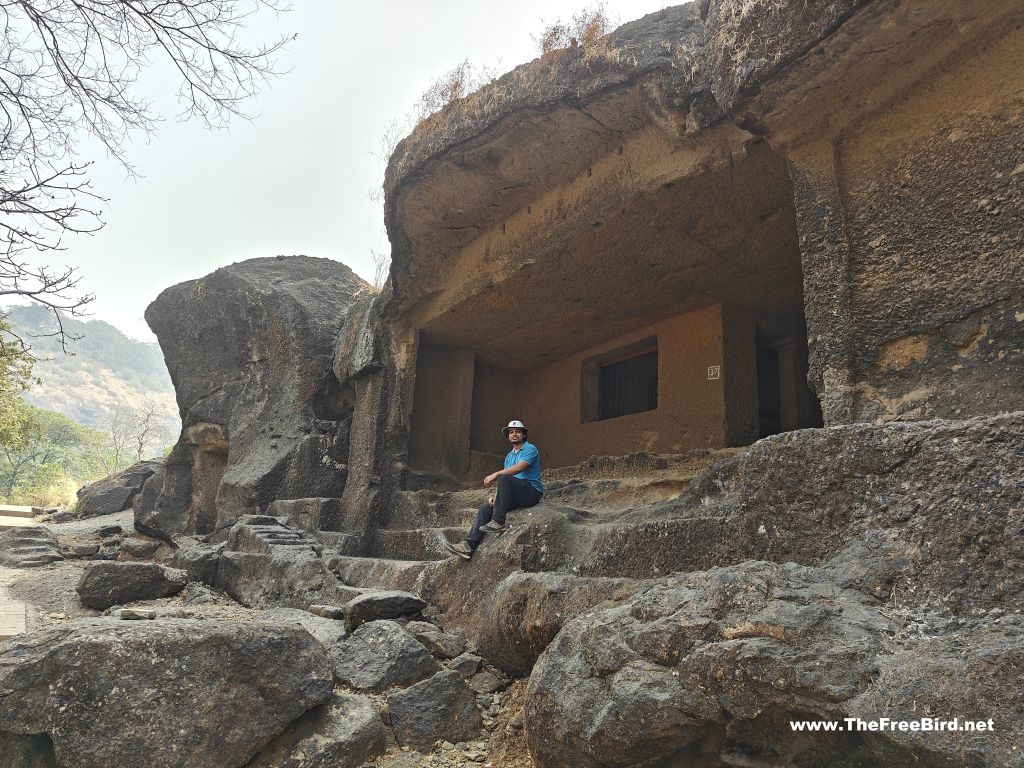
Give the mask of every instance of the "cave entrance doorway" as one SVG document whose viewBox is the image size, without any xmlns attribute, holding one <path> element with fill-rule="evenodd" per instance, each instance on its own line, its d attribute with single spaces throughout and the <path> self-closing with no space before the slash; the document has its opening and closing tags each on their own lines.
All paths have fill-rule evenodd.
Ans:
<svg viewBox="0 0 1024 768">
<path fill-rule="evenodd" d="M 801 333 L 768 336 L 759 324 L 756 334 L 757 385 L 759 438 L 803 428 L 822 426 L 822 417 L 819 404 L 806 383 L 807 351 L 806 338 Z"/>
<path fill-rule="evenodd" d="M 539 202 L 521 226 L 481 235 L 463 249 L 461 267 L 473 280 L 454 281 L 421 309 L 409 439 L 409 465 L 416 472 L 469 481 L 487 475 L 508 449 L 499 428 L 515 417 L 527 423 L 546 469 L 580 464 L 595 456 L 621 456 L 639 452 L 671 454 L 748 445 L 768 434 L 821 424 L 820 408 L 807 383 L 808 349 L 803 297 L 803 278 L 792 186 L 785 160 L 764 141 L 750 141 L 729 163 L 678 178 L 593 211 L 575 229 L 559 225 L 557 244 L 541 250 L 529 218 L 558 215 L 557 194 L 549 211 Z M 566 195 L 590 183 L 585 176 L 567 182 Z M 493 267 L 500 247 L 502 271 Z"/>
</svg>

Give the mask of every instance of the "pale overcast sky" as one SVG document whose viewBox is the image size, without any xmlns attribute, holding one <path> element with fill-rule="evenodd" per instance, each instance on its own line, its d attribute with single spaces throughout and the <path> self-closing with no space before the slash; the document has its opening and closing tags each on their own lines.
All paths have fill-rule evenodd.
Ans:
<svg viewBox="0 0 1024 768">
<path fill-rule="evenodd" d="M 180 125 L 169 118 L 149 142 L 139 137 L 126 153 L 141 178 L 128 180 L 122 167 L 98 157 L 93 175 L 95 189 L 107 198 L 104 229 L 96 235 L 65 239 L 66 251 L 49 260 L 55 265 L 61 260 L 79 269 L 83 288 L 97 295 L 90 312 L 138 339 L 154 340 L 143 320 L 144 308 L 166 287 L 242 259 L 280 254 L 303 254 L 341 260 L 366 279 L 373 279 L 372 250 L 388 253 L 381 202 L 371 200 L 367 192 L 379 182 L 382 170 L 374 154 L 391 121 L 408 113 L 422 92 L 440 75 L 465 59 L 504 72 L 539 55 L 534 38 L 546 24 L 588 5 L 587 0 L 520 0 L 516 2 L 392 0 L 295 0 L 293 12 L 277 17 L 269 14 L 258 20 L 258 30 L 269 40 L 291 31 L 299 35 L 280 60 L 291 71 L 276 80 L 249 108 L 254 122 L 235 121 L 228 130 L 211 132 L 194 123 Z M 608 1 L 608 12 L 623 23 L 671 4 L 657 0 Z M 174 99 L 158 98 L 158 77 L 147 77 L 147 88 L 168 117 L 173 117 Z"/>
</svg>

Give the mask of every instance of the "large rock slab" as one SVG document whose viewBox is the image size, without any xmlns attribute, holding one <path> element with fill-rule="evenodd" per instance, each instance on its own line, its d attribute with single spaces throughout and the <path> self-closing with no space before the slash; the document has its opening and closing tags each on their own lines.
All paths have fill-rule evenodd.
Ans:
<svg viewBox="0 0 1024 768">
<path fill-rule="evenodd" d="M 408 688 L 393 693 L 388 696 L 388 705 L 393 729 L 399 744 L 423 751 L 430 751 L 436 741 L 443 740 L 454 742 L 466 740 L 475 735 L 481 727 L 482 721 L 476 706 L 474 695 L 465 684 L 461 676 L 455 670 L 445 670 Z"/>
<path fill-rule="evenodd" d="M 587 613 L 569 621 L 539 659 L 530 679 L 525 706 L 529 749 L 538 766 L 626 767 L 706 752 L 740 756 L 750 764 L 797 765 L 1009 765 L 1019 758 L 1012 749 L 1024 732 L 1024 697 L 1006 685 L 1005 670 L 1017 669 L 1024 658 L 1024 626 L 1017 616 L 1005 627 L 994 618 L 961 623 L 943 610 L 913 612 L 880 602 L 870 591 L 882 579 L 909 566 L 896 549 L 854 547 L 822 568 L 754 561 L 708 571 L 668 577 L 641 589 L 624 604 Z M 845 722 L 844 718 L 912 720 L 923 716 L 982 720 L 992 717 L 1002 723 L 1002 734 L 879 732 L 794 738 L 790 720 L 824 720 Z M 984 658 L 983 671 L 970 661 Z"/>
<path fill-rule="evenodd" d="M 376 703 L 365 697 L 347 694 L 335 694 L 328 703 L 315 708 L 291 725 L 250 763 L 246 768 L 358 768 L 374 757 L 385 752 L 385 732 Z"/>
<path fill-rule="evenodd" d="M 100 618 L 77 620 L 37 631 L 0 645 L 0 730 L 23 735 L 43 734 L 52 742 L 58 765 L 80 768 L 182 768 L 235 768 L 245 765 L 254 754 L 308 709 L 330 699 L 332 686 L 330 660 L 322 646 L 302 629 L 214 620 L 195 621 L 162 619 L 140 623 Z"/>
<path fill-rule="evenodd" d="M 344 326 L 351 303 L 370 287 L 338 261 L 298 256 L 254 259 L 224 267 L 207 276 L 165 289 L 147 309 L 145 318 L 159 339 L 173 383 L 182 420 L 182 435 L 166 461 L 164 472 L 147 482 L 136 509 L 136 526 L 142 531 L 165 538 L 181 535 L 208 534 L 228 528 L 243 515 L 261 512 L 275 499 L 339 498 L 345 485 L 352 397 L 333 374 L 335 338 Z"/>
<path fill-rule="evenodd" d="M 162 466 L 162 462 L 149 460 L 138 462 L 119 472 L 101 479 L 78 490 L 74 514 L 75 518 L 86 518 L 116 513 L 131 508 L 134 499 L 141 491 L 145 482 Z"/>
<path fill-rule="evenodd" d="M 380 620 L 363 624 L 350 636 L 330 646 L 331 653 L 335 666 L 335 675 L 341 681 L 360 690 L 382 691 L 395 686 L 409 685 L 432 675 L 439 670 L 439 666 L 423 645 L 394 621 Z"/>
<path fill-rule="evenodd" d="M 188 582 L 186 571 L 168 568 L 152 562 L 133 562 L 97 561 L 87 566 L 76 589 L 85 605 L 100 610 L 116 605 L 142 600 L 151 600 L 175 594 L 183 589 Z"/>
<path fill-rule="evenodd" d="M 274 608 L 263 611 L 259 618 L 261 622 L 280 624 L 298 624 L 328 649 L 334 644 L 340 641 L 346 635 L 343 623 L 339 621 L 315 615 L 304 610 L 291 608 Z"/>
<path fill-rule="evenodd" d="M 343 606 L 346 626 L 351 631 L 366 622 L 382 619 L 394 619 L 419 613 L 427 606 L 426 602 L 414 594 L 397 590 L 369 592 L 355 597 Z"/>
</svg>

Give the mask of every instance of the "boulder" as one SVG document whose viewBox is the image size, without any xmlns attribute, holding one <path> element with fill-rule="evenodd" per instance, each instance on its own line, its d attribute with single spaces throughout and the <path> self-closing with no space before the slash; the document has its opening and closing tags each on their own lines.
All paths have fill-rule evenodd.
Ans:
<svg viewBox="0 0 1024 768">
<path fill-rule="evenodd" d="M 84 604 L 100 611 L 115 605 L 142 600 L 151 600 L 175 594 L 183 589 L 188 582 L 187 574 L 183 571 L 164 567 L 152 562 L 132 562 L 98 561 L 87 566 L 76 589 Z"/>
<path fill-rule="evenodd" d="M 822 765 L 1009 765 L 1015 757 L 1011 748 L 1024 734 L 1024 697 L 1005 685 L 1005 672 L 1024 660 L 1024 623 L 1016 616 L 1009 627 L 979 621 L 964 630 L 942 610 L 913 613 L 880 602 L 866 589 L 893 566 L 874 554 L 862 580 L 841 582 L 850 571 L 846 553 L 821 568 L 755 561 L 667 578 L 641 588 L 624 604 L 592 611 L 569 621 L 539 659 L 530 678 L 526 699 L 527 741 L 537 766 L 626 767 L 709 752 L 742 756 L 747 764 Z M 1002 734 L 872 732 L 845 738 L 834 736 L 794 739 L 790 720 L 913 719 L 926 715 L 946 719 L 996 719 L 1004 724 Z"/>
<path fill-rule="evenodd" d="M 455 658 L 448 664 L 449 668 L 458 672 L 464 679 L 468 679 L 476 674 L 480 667 L 482 660 L 480 656 L 466 651 Z"/>
<path fill-rule="evenodd" d="M 183 570 L 187 573 L 190 581 L 199 581 L 211 585 L 215 584 L 219 559 L 225 545 L 223 541 L 218 544 L 199 542 L 192 540 L 187 540 L 182 542 L 171 558 L 170 563 L 173 567 Z"/>
<path fill-rule="evenodd" d="M 134 558 L 143 559 L 148 558 L 155 554 L 163 542 L 162 541 L 141 535 L 136 535 L 123 540 L 122 545 L 122 551 L 128 556 Z"/>
<path fill-rule="evenodd" d="M 517 676 L 528 675 L 536 659 L 556 635 L 567 617 L 582 612 L 610 598 L 634 582 L 627 579 L 601 578 L 586 578 L 563 573 L 534 573 L 514 572 L 494 586 L 492 595 L 481 608 L 481 619 L 472 625 L 477 632 L 476 647 L 491 663 Z"/>
<path fill-rule="evenodd" d="M 275 500 L 339 498 L 345 485 L 352 397 L 333 372 L 335 341 L 357 296 L 371 288 L 343 264 L 326 259 L 298 256 L 254 259 L 224 267 L 207 276 L 168 288 L 147 308 L 146 319 L 159 341 L 173 382 L 182 419 L 182 433 L 160 476 L 146 485 L 136 509 L 137 529 L 166 539 L 181 535 L 204 535 L 230 528 L 242 515 L 259 513 Z"/>
<path fill-rule="evenodd" d="M 250 763 L 246 768 L 358 768 L 374 757 L 385 752 L 385 730 L 376 705 L 366 697 L 347 694 L 335 694 L 330 701 L 311 710 L 291 725 Z"/>
<path fill-rule="evenodd" d="M 75 518 L 87 518 L 116 513 L 131 508 L 135 497 L 140 493 L 145 482 L 162 465 L 161 461 L 146 460 L 138 462 L 119 472 L 85 486 L 78 490 L 74 514 Z"/>
<path fill-rule="evenodd" d="M 422 621 L 409 621 L 404 628 L 425 646 L 432 656 L 443 659 L 453 659 L 463 653 L 466 648 L 466 640 L 461 631 L 457 629 L 452 632 L 444 632 L 435 625 Z"/>
<path fill-rule="evenodd" d="M 328 649 L 341 640 L 345 635 L 344 625 L 340 622 L 322 617 L 300 609 L 288 608 L 273 608 L 262 612 L 259 619 L 264 622 L 278 624 L 297 624 L 308 632 Z"/>
<path fill-rule="evenodd" d="M 87 558 L 98 553 L 100 549 L 100 545 L 94 541 L 85 540 L 84 537 L 78 538 L 65 537 L 61 539 L 61 552 L 65 557 L 72 558 Z"/>
<path fill-rule="evenodd" d="M 330 699 L 332 686 L 330 660 L 322 646 L 302 629 L 216 620 L 193 621 L 164 619 L 126 622 L 102 617 L 63 623 L 20 636 L 0 646 L 0 731 L 51 740 L 58 765 L 80 768 L 181 768 L 239 768 L 284 728 L 310 708 Z"/>
<path fill-rule="evenodd" d="M 428 606 L 425 601 L 410 593 L 396 590 L 390 591 L 370 592 L 360 595 L 346 603 L 343 607 L 346 625 L 351 632 L 363 623 L 380 619 L 393 619 L 416 614 Z"/>
<path fill-rule="evenodd" d="M 430 751 L 436 741 L 443 740 L 454 742 L 464 741 L 475 735 L 482 726 L 482 720 L 476 706 L 474 694 L 466 686 L 461 676 L 453 670 L 445 670 L 408 688 L 394 692 L 388 696 L 388 706 L 393 730 L 399 744 L 423 751 Z"/>
<path fill-rule="evenodd" d="M 383 691 L 391 687 L 409 685 L 432 675 L 439 670 L 439 666 L 422 645 L 393 621 L 379 620 L 363 624 L 350 636 L 330 646 L 337 679 L 357 689 L 376 691 Z"/>
<path fill-rule="evenodd" d="M 507 686 L 507 681 L 503 681 L 491 671 L 484 670 L 475 674 L 468 678 L 466 682 L 470 689 L 480 694 L 491 694 Z"/>
</svg>

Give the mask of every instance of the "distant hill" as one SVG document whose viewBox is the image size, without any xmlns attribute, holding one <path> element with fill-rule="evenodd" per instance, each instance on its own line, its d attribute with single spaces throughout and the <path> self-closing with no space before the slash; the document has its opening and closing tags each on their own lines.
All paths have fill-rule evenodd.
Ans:
<svg viewBox="0 0 1024 768">
<path fill-rule="evenodd" d="M 119 410 L 144 408 L 148 402 L 153 404 L 168 436 L 166 443 L 176 438 L 179 421 L 173 387 L 158 345 L 133 340 L 113 326 L 100 320 L 83 321 L 62 315 L 62 321 L 68 334 L 82 337 L 67 346 L 72 355 L 65 355 L 57 339 L 48 335 L 55 331 L 56 323 L 51 313 L 42 307 L 34 305 L 3 308 L 13 330 L 29 344 L 38 360 L 33 373 L 43 383 L 32 386 L 25 399 L 36 406 L 61 413 L 81 424 L 104 428 Z"/>
</svg>

